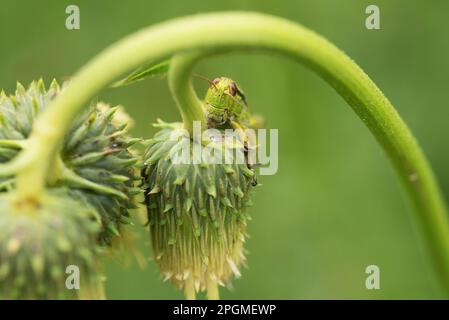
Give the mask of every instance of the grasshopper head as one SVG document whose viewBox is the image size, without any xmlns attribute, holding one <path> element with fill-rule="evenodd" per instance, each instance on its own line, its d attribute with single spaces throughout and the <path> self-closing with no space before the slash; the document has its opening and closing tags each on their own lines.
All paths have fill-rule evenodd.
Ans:
<svg viewBox="0 0 449 320">
<path fill-rule="evenodd" d="M 245 97 L 242 91 L 232 79 L 224 77 L 219 77 L 210 82 L 210 86 L 206 94 L 205 101 L 207 116 L 209 122 L 213 122 L 215 124 L 225 124 L 230 116 L 238 119 L 240 111 L 246 104 Z"/>
<path fill-rule="evenodd" d="M 239 103 L 245 103 L 245 97 L 242 91 L 238 86 L 235 81 L 229 78 L 223 77 L 218 77 L 211 81 L 210 86 L 206 94 L 205 102 L 212 105 L 216 108 L 221 109 L 228 109 L 232 104 Z"/>
</svg>

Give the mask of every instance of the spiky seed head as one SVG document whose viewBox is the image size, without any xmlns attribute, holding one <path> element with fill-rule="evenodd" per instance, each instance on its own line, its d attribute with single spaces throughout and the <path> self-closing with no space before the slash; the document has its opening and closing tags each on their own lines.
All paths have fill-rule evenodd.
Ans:
<svg viewBox="0 0 449 320">
<path fill-rule="evenodd" d="M 71 177 L 63 177 L 54 183 L 58 186 L 64 185 L 71 187 L 67 190 L 71 196 L 87 202 L 95 207 L 100 214 L 102 225 L 98 238 L 101 243 L 109 244 L 112 238 L 119 234 L 122 224 L 130 224 L 130 218 L 129 209 L 134 208 L 133 196 L 140 191 L 133 183 L 139 178 L 135 171 L 135 166 L 138 161 L 137 157 L 130 152 L 130 147 L 140 139 L 130 138 L 127 132 L 131 118 L 120 108 L 112 108 L 108 105 L 100 102 L 94 104 L 86 111 L 75 119 L 70 131 L 66 134 L 60 156 L 61 162 L 68 172 L 73 173 Z M 23 141 L 29 137 L 35 119 L 62 90 L 57 82 L 53 81 L 47 90 L 43 82 L 39 80 L 31 83 L 27 90 L 19 83 L 17 89 L 14 95 L 6 96 L 3 92 L 0 96 L 0 140 Z M 0 146 L 0 163 L 9 161 L 19 153 L 20 148 L 12 144 Z M 0 178 L 0 190 L 6 190 L 14 184 L 14 177 Z"/>
<path fill-rule="evenodd" d="M 99 218 L 96 210 L 67 196 L 67 191 L 62 189 L 55 189 L 47 193 L 39 204 L 22 202 L 18 202 L 15 192 L 4 193 L 0 195 L 0 299 L 65 299 L 80 298 L 80 296 L 98 288 L 101 278 L 97 270 L 97 256 L 99 252 L 99 246 L 95 237 L 100 227 Z M 76 266 L 79 271 L 80 291 L 66 286 L 67 275 L 66 271 L 68 266 Z"/>
<path fill-rule="evenodd" d="M 185 145 L 189 146 L 187 150 L 193 159 L 196 144 L 190 138 L 174 133 L 182 128 L 182 123 L 167 124 L 160 123 L 161 130 L 150 140 L 144 158 L 144 167 L 142 172 L 152 245 L 155 260 L 165 278 L 181 289 L 188 280 L 193 280 L 196 291 L 204 291 L 210 279 L 222 285 L 229 284 L 233 274 L 238 277 L 240 273 L 239 268 L 245 259 L 243 246 L 248 218 L 245 208 L 250 204 L 250 193 L 252 186 L 254 172 L 244 163 L 214 164 L 207 154 L 203 154 L 203 162 L 196 164 L 192 162 L 182 164 L 175 160 L 175 154 L 179 154 Z M 236 152 L 236 158 L 245 156 L 244 149 L 226 146 L 218 149 L 219 158 L 228 152 Z"/>
</svg>

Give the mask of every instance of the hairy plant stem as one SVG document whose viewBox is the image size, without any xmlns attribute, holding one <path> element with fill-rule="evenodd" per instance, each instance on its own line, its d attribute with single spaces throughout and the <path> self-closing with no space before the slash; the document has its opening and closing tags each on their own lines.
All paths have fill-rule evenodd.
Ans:
<svg viewBox="0 0 449 320">
<path fill-rule="evenodd" d="M 27 184 L 31 181 L 41 189 L 45 182 L 45 171 L 49 168 L 41 164 L 50 163 L 58 149 L 57 145 L 63 138 L 73 119 L 83 106 L 87 106 L 88 101 L 102 89 L 106 87 L 125 73 L 135 69 L 145 63 L 156 62 L 175 54 L 194 50 L 198 52 L 217 53 L 234 49 L 259 49 L 282 53 L 307 66 L 318 74 L 333 87 L 348 103 L 371 131 L 390 158 L 415 208 L 414 220 L 420 225 L 443 286 L 449 295 L 449 224 L 444 201 L 430 167 L 412 134 L 391 104 L 377 87 L 361 69 L 347 56 L 324 38 L 298 24 L 279 18 L 263 14 L 231 12 L 229 13 L 207 14 L 177 19 L 147 28 L 122 40 L 105 50 L 86 65 L 76 74 L 68 87 L 48 108 L 37 121 L 38 127 L 51 127 L 54 134 L 45 147 L 46 153 L 33 148 L 23 152 L 24 160 L 6 168 L 0 168 L 0 172 L 21 168 L 18 177 L 18 190 L 20 194 L 28 189 Z M 179 79 L 171 77 L 171 86 L 178 100 L 190 95 L 193 100 L 187 80 L 190 76 L 182 70 L 177 70 Z M 45 141 L 39 137 L 41 130 L 34 130 L 32 137 L 39 141 Z M 190 119 L 191 115 L 182 108 L 184 120 Z M 192 108 L 192 115 L 196 117 L 196 113 Z M 29 161 L 30 152 L 34 159 Z"/>
<path fill-rule="evenodd" d="M 16 160 L 11 163 L 21 170 L 17 172 L 17 195 L 16 199 L 18 203 L 25 202 L 34 203 L 38 205 L 40 199 L 44 191 L 46 182 L 54 183 L 55 176 L 59 175 L 60 166 L 55 166 L 60 159 L 58 153 L 65 131 L 62 131 L 62 137 L 60 136 L 61 131 L 54 130 L 51 123 L 40 122 L 36 121 L 32 134 L 27 141 L 26 147 L 19 155 Z"/>
</svg>

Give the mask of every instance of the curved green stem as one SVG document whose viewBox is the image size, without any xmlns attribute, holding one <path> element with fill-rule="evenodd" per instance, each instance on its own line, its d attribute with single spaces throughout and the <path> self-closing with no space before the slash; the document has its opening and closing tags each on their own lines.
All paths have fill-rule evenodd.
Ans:
<svg viewBox="0 0 449 320">
<path fill-rule="evenodd" d="M 171 60 L 168 75 L 169 86 L 182 117 L 185 129 L 192 135 L 194 121 L 200 121 L 201 125 L 201 128 L 205 128 L 205 122 L 204 113 L 202 109 L 202 103 L 196 94 L 191 80 L 192 76 L 192 71 L 198 60 L 205 56 L 200 52 L 195 52 L 189 53 L 175 55 Z"/>
<path fill-rule="evenodd" d="M 443 286 L 449 295 L 449 225 L 444 202 L 433 174 L 420 148 L 407 127 L 391 104 L 377 87 L 355 63 L 341 51 L 322 37 L 298 24 L 283 19 L 261 14 L 233 12 L 233 13 L 205 14 L 174 20 L 147 28 L 120 41 L 104 51 L 85 66 L 77 73 L 68 87 L 48 108 L 37 121 L 37 128 L 52 127 L 51 135 L 42 130 L 35 129 L 32 137 L 47 143 L 42 156 L 49 157 L 54 156 L 59 144 L 76 114 L 92 97 L 119 77 L 145 63 L 159 61 L 172 55 L 190 50 L 197 50 L 211 53 L 225 51 L 231 49 L 260 49 L 278 52 L 297 60 L 315 71 L 337 91 L 348 103 L 371 131 L 388 155 L 415 207 L 415 219 L 421 226 Z M 39 167 L 39 164 L 50 162 L 48 158 L 44 162 L 37 161 L 19 175 L 18 188 L 26 190 L 26 183 L 31 174 L 35 173 L 37 180 L 33 180 L 35 184 L 44 184 L 46 166 Z"/>
<path fill-rule="evenodd" d="M 23 201 L 27 202 L 31 199 L 35 200 L 39 200 L 44 191 L 47 180 L 51 177 L 50 170 L 59 159 L 59 157 L 57 153 L 62 142 L 67 128 L 62 131 L 55 128 L 51 122 L 36 121 L 33 127 L 33 131 L 30 137 L 27 141 L 26 147 L 12 163 L 17 165 L 9 169 L 17 174 L 16 186 L 17 184 L 17 202 Z M 38 203 L 38 201 L 30 201 L 33 203 Z"/>
</svg>

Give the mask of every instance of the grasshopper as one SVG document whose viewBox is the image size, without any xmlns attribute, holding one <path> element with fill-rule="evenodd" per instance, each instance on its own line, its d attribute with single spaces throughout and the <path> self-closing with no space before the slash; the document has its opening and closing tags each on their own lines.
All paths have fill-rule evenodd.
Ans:
<svg viewBox="0 0 449 320">
<path fill-rule="evenodd" d="M 246 128 L 258 127 L 259 119 L 252 116 L 249 110 L 245 95 L 239 86 L 232 79 L 224 77 L 220 77 L 210 81 L 210 86 L 206 94 L 204 101 L 204 107 L 208 128 L 231 128 L 239 130 L 242 130 Z"/>
<path fill-rule="evenodd" d="M 204 101 L 204 109 L 208 128 L 219 128 L 221 129 L 232 128 L 238 131 L 244 144 L 245 154 L 248 152 L 248 148 L 255 147 L 249 145 L 244 129 L 251 128 L 259 128 L 262 124 L 262 120 L 258 117 L 252 116 L 249 110 L 244 93 L 236 83 L 231 79 L 224 77 L 220 77 L 210 81 L 210 86 L 206 94 Z M 252 184 L 257 185 L 256 175 L 254 175 Z M 248 163 L 248 168 L 252 170 L 252 164 Z"/>
</svg>

